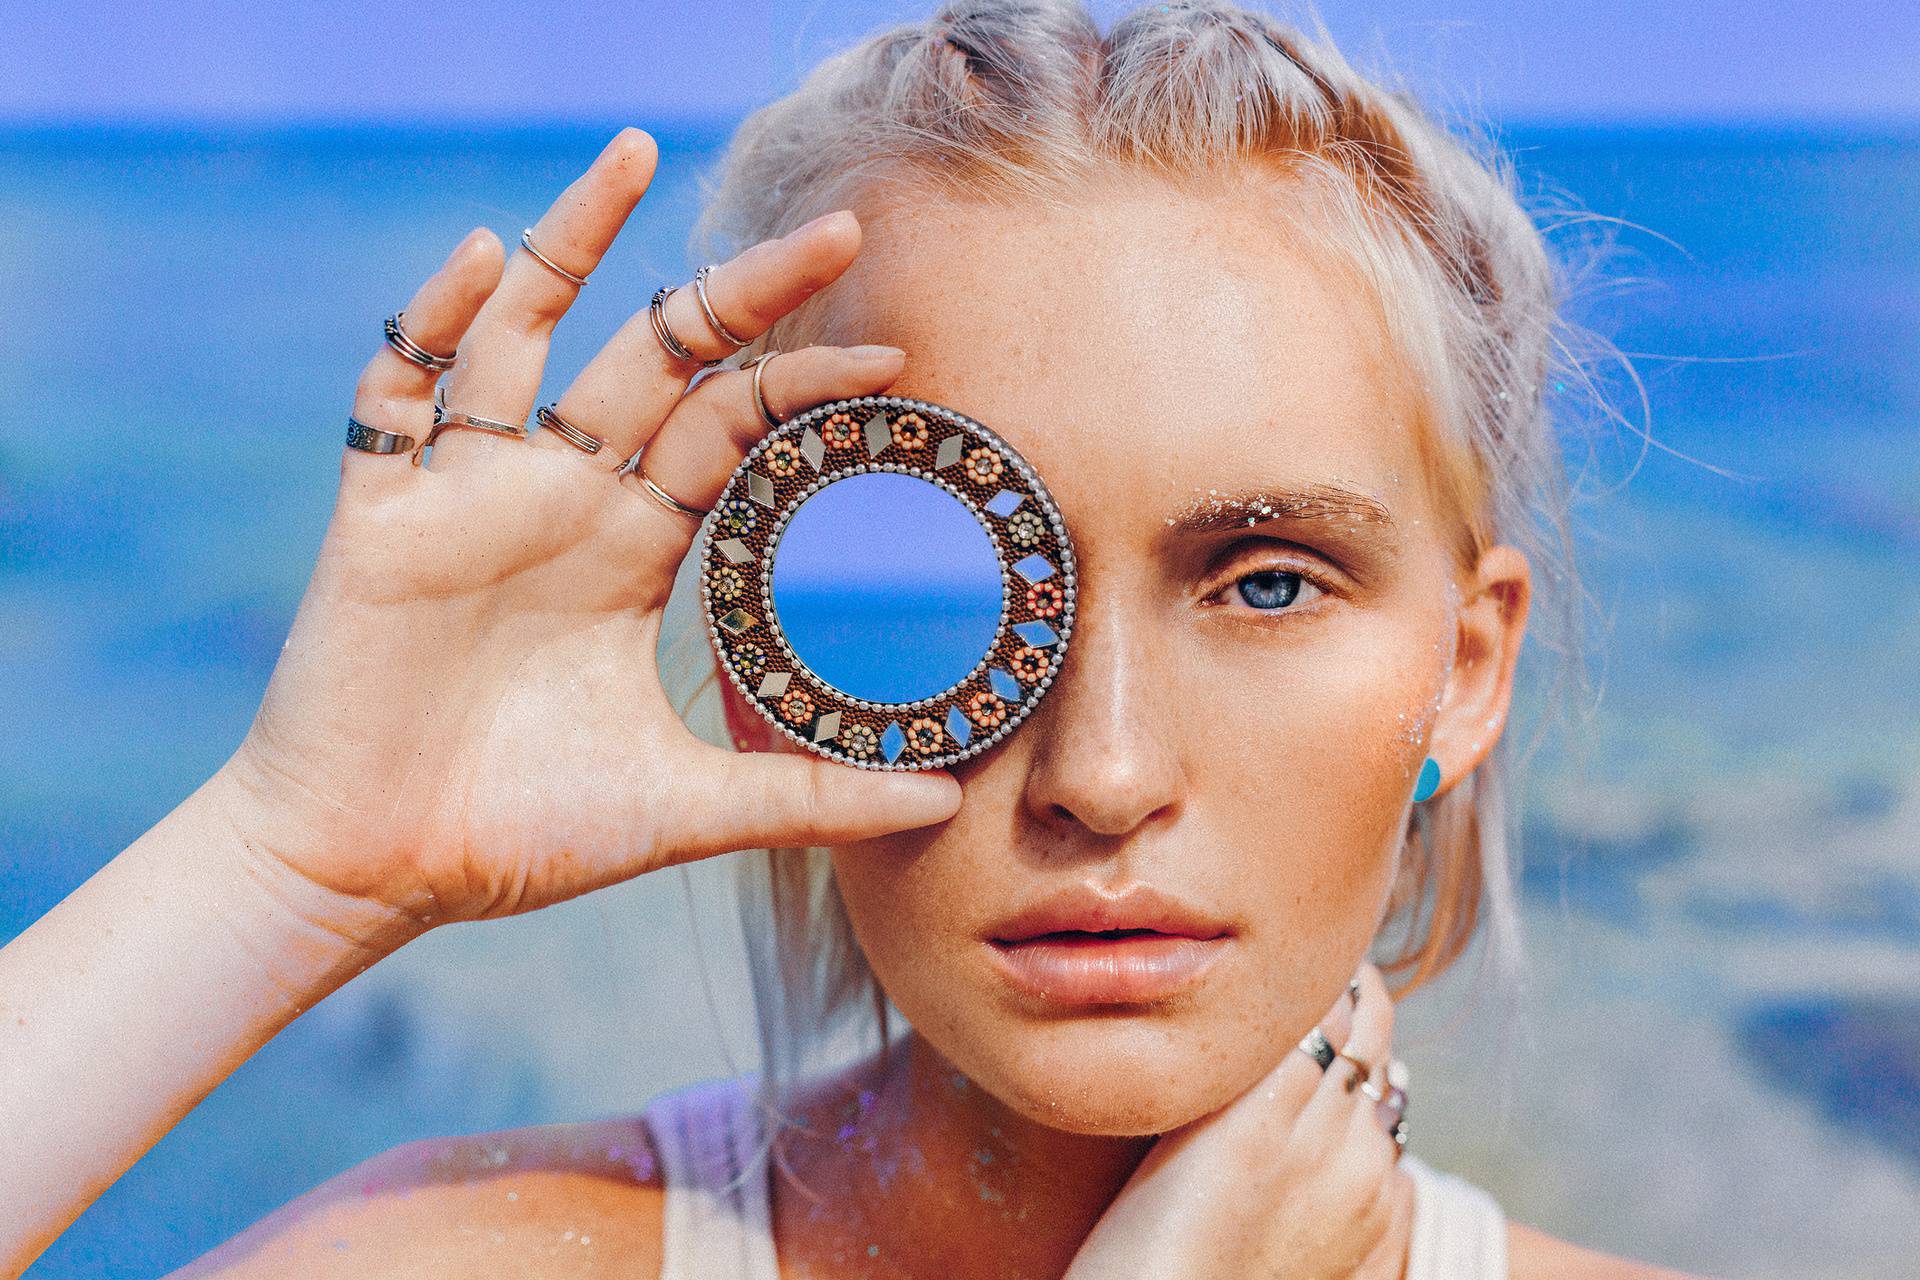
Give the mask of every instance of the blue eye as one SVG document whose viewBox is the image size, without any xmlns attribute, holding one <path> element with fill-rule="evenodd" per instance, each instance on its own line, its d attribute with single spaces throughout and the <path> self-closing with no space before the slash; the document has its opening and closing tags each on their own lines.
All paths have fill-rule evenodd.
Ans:
<svg viewBox="0 0 1920 1280">
<path fill-rule="evenodd" d="M 1298 603 L 1312 602 L 1316 594 L 1327 594 L 1326 589 L 1309 576 L 1300 572 L 1276 567 L 1241 575 L 1233 583 L 1240 600 L 1255 611 L 1270 614 L 1298 611 Z M 1304 586 L 1310 592 L 1302 602 L 1301 593 Z"/>
</svg>

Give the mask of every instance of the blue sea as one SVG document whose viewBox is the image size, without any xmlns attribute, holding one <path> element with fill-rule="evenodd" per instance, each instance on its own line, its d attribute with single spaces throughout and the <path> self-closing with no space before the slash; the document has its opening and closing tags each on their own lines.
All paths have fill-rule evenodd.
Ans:
<svg viewBox="0 0 1920 1280">
<path fill-rule="evenodd" d="M 1713 1275 L 1910 1277 L 1920 1242 L 1920 652 L 1920 134 L 1855 128 L 1510 126 L 1503 135 L 1541 209 L 1560 245 L 1604 226 L 1616 241 L 1575 311 L 1633 359 L 1648 411 L 1616 368 L 1607 385 L 1628 421 L 1568 431 L 1601 697 L 1589 759 L 1550 743 L 1535 760 L 1522 882 L 1537 974 L 1533 1048 L 1508 1109 L 1487 1097 L 1478 1040 L 1423 995 L 1401 1010 L 1423 1154 L 1489 1188 L 1514 1217 L 1584 1244 Z M 0 659 L 0 941 L 23 929 L 218 767 L 243 735 L 284 637 L 324 527 L 351 388 L 388 315 L 475 224 L 512 243 L 618 126 L 529 129 L 87 127 L 0 129 Z M 516 920 L 437 932 L 356 980 L 253 1058 L 109 1192 L 27 1273 L 36 1279 L 152 1276 L 176 1267 L 349 1164 L 413 1137 L 627 1112 L 669 1086 L 754 1065 L 736 938 L 716 895 L 719 860 Z M 661 282 L 685 279 L 699 173 L 730 123 L 650 125 L 664 149 L 655 185 L 555 339 L 547 398 Z"/>
</svg>

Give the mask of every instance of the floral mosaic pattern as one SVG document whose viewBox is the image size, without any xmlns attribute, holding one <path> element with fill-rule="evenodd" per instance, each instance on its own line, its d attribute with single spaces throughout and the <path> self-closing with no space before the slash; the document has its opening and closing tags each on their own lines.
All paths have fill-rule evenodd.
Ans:
<svg viewBox="0 0 1920 1280">
<path fill-rule="evenodd" d="M 1008 667 L 1023 684 L 1033 684 L 1038 682 L 1050 668 L 1051 660 L 1047 653 L 1030 645 L 1023 645 L 1007 658 Z"/>
<path fill-rule="evenodd" d="M 922 754 L 935 754 L 940 750 L 945 731 L 942 725 L 934 719 L 925 716 L 913 718 L 908 728 L 907 735 L 909 747 Z"/>
<path fill-rule="evenodd" d="M 782 438 L 772 442 L 763 454 L 763 460 L 768 473 L 775 478 L 785 478 L 799 475 L 806 462 L 796 442 L 790 438 Z"/>
<path fill-rule="evenodd" d="M 973 694 L 965 704 L 964 713 L 969 721 L 980 729 L 990 730 L 1004 723 L 1008 715 L 1008 707 L 1004 700 L 990 691 L 983 690 Z"/>
<path fill-rule="evenodd" d="M 1038 617 L 1048 619 L 1058 617 L 1065 608 L 1065 591 L 1054 578 L 1032 585 L 1026 592 L 1026 602 L 1028 609 Z"/>
<path fill-rule="evenodd" d="M 871 760 L 879 754 L 880 745 L 878 732 L 866 725 L 857 723 L 842 728 L 838 736 L 839 745 L 848 755 L 861 760 Z"/>
<path fill-rule="evenodd" d="M 982 486 L 997 484 L 1005 471 L 1003 459 L 997 451 L 985 446 L 978 446 L 965 453 L 964 467 L 968 477 Z"/>
<path fill-rule="evenodd" d="M 714 572 L 710 581 L 711 589 L 716 597 L 729 603 L 738 602 L 747 590 L 747 581 L 745 575 L 733 565 L 721 565 Z"/>
<path fill-rule="evenodd" d="M 727 499 L 720 510 L 720 522 L 722 527 L 735 536 L 745 536 L 752 533 L 759 525 L 759 516 L 752 501 L 744 496 Z"/>
<path fill-rule="evenodd" d="M 1045 525 L 1040 516 L 1032 510 L 1022 509 L 1014 513 L 1007 522 L 1006 529 L 1008 539 L 1021 548 L 1029 548 L 1039 543 L 1045 533 Z"/>
<path fill-rule="evenodd" d="M 778 705 L 782 717 L 795 725 L 803 725 L 811 721 L 814 711 L 813 698 L 803 690 L 793 689 L 781 697 Z"/>
<path fill-rule="evenodd" d="M 845 412 L 833 412 L 816 428 L 824 443 L 831 449 L 843 449 L 852 447 L 859 437 L 859 425 L 851 415 Z"/>
<path fill-rule="evenodd" d="M 891 426 L 892 439 L 895 444 L 905 449 L 914 450 L 924 449 L 930 438 L 929 424 L 919 413 L 905 412 L 893 418 Z"/>
</svg>

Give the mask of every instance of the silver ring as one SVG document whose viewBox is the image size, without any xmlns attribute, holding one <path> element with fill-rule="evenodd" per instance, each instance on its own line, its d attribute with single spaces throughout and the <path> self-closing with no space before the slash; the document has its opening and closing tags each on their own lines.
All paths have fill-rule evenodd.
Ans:
<svg viewBox="0 0 1920 1280">
<path fill-rule="evenodd" d="M 381 430 L 367 425 L 349 415 L 347 422 L 346 446 L 350 448 L 374 454 L 391 454 L 411 451 L 415 445 L 414 439 L 408 435 Z"/>
<path fill-rule="evenodd" d="M 710 303 L 706 286 L 706 281 L 715 264 L 704 264 L 696 270 L 693 279 L 697 299 L 709 324 L 725 340 L 729 342 L 737 349 L 747 345 L 753 340 L 736 337 L 718 318 Z"/>
<path fill-rule="evenodd" d="M 587 277 L 573 273 L 560 266 L 535 247 L 531 238 L 532 227 L 523 230 L 520 239 L 520 244 L 539 261 L 552 271 L 577 286 L 584 286 L 587 282 Z"/>
<path fill-rule="evenodd" d="M 708 510 L 694 507 L 680 502 L 655 483 L 637 463 L 633 470 L 642 481 L 647 491 L 657 501 L 670 510 L 697 517 L 704 517 Z"/>
<path fill-rule="evenodd" d="M 552 431 L 563 440 L 590 455 L 598 453 L 604 446 L 605 442 L 573 425 L 557 413 L 557 403 L 541 406 L 536 412 L 536 419 L 541 427 Z"/>
<path fill-rule="evenodd" d="M 719 364 L 726 356 L 703 360 L 685 346 L 672 332 L 665 319 L 664 310 L 665 299 L 674 291 L 674 286 L 662 285 L 653 294 L 649 309 L 650 321 L 658 339 L 667 350 L 678 359 L 694 362 L 705 368 Z"/>
<path fill-rule="evenodd" d="M 412 339 L 401 327 L 404 310 L 388 317 L 385 322 L 385 338 L 389 346 L 405 359 L 429 371 L 444 372 L 452 369 L 456 362 L 456 355 L 440 356 L 427 351 Z"/>
<path fill-rule="evenodd" d="M 1314 1059 L 1323 1072 L 1330 1066 L 1336 1055 L 1336 1051 L 1319 1026 L 1315 1025 L 1296 1047 Z"/>
<path fill-rule="evenodd" d="M 516 424 L 447 409 L 444 403 L 445 386 L 441 384 L 435 386 L 433 425 L 427 436 L 414 450 L 413 462 L 419 465 L 423 451 L 434 444 L 439 434 L 449 428 L 469 428 L 523 440 L 527 439 L 530 433 L 525 424 Z"/>
<path fill-rule="evenodd" d="M 771 428 L 776 428 L 782 425 L 784 420 L 773 415 L 764 398 L 762 383 L 762 368 L 775 356 L 782 353 L 776 349 L 769 349 L 758 354 L 738 367 L 743 370 L 749 368 L 753 369 L 752 394 L 756 407 L 763 421 Z"/>
</svg>

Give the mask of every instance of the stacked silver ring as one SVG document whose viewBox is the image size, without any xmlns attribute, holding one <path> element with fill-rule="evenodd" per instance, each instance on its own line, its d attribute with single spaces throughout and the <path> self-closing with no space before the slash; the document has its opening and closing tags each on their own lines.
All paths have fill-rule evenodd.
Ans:
<svg viewBox="0 0 1920 1280">
<path fill-rule="evenodd" d="M 447 372 L 455 366 L 457 355 L 439 356 L 427 351 L 405 333 L 400 324 L 405 314 L 403 310 L 385 319 L 385 337 L 388 345 L 404 358 L 421 367 L 434 372 Z"/>
<path fill-rule="evenodd" d="M 536 419 L 542 428 L 553 431 L 558 437 L 589 455 L 597 454 L 604 446 L 605 442 L 573 425 L 557 413 L 557 402 L 537 408 Z"/>
</svg>

